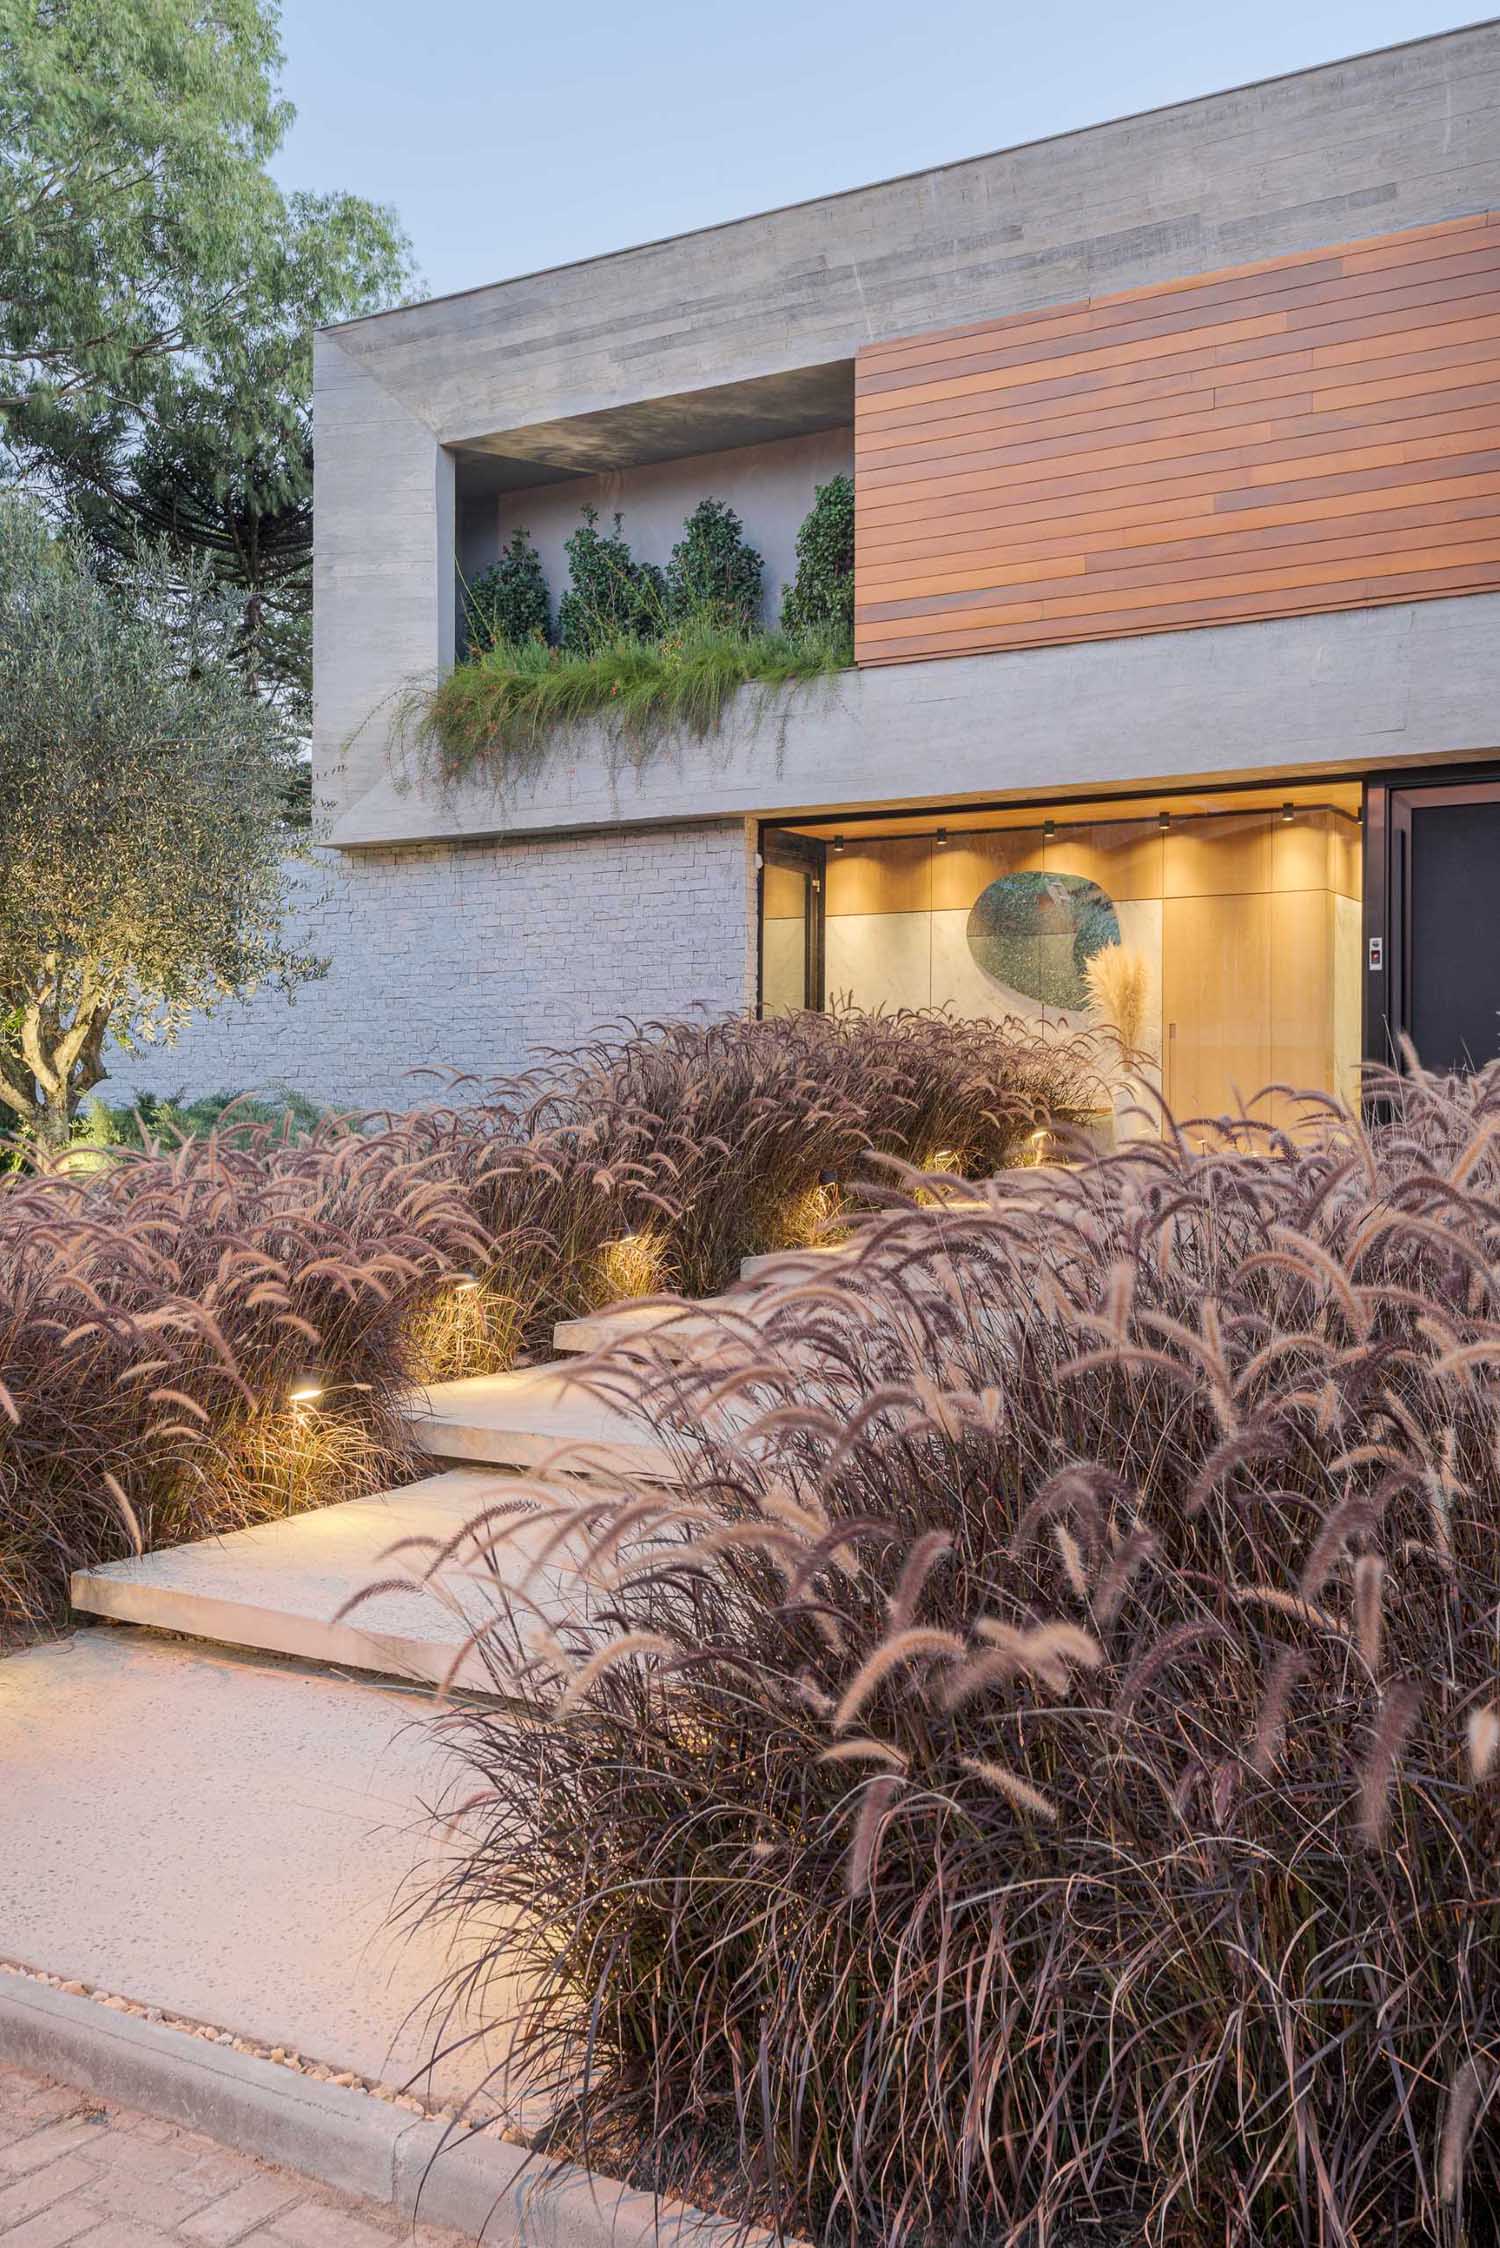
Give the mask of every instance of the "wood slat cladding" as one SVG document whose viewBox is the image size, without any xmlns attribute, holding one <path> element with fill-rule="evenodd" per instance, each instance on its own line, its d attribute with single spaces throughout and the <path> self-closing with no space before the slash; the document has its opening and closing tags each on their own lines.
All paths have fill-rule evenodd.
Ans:
<svg viewBox="0 0 1500 2248">
<path fill-rule="evenodd" d="M 1401 234 L 864 348 L 856 360 L 856 657 L 862 665 L 1162 631 L 1500 588 L 1500 214 L 1486 213 Z"/>
</svg>

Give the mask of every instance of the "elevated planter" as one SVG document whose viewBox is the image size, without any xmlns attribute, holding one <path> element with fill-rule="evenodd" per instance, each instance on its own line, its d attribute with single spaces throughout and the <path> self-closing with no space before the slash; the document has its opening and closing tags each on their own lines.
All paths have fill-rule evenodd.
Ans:
<svg viewBox="0 0 1500 2248">
<path fill-rule="evenodd" d="M 388 745 L 378 718 L 319 766 L 319 790 L 338 804 L 327 841 L 351 849 L 840 810 L 881 803 L 993 799 L 1047 785 L 1049 794 L 1116 792 L 1204 768 L 1247 777 L 1293 767 L 1364 767 L 1414 755 L 1460 754 L 1491 735 L 1500 678 L 1500 595 L 1428 602 L 1168 635 L 851 670 L 779 691 L 741 690 L 712 737 L 666 741 L 636 765 L 596 726 L 560 731 L 532 775 L 504 784 L 500 771 L 444 786 Z M 1449 681 L 1444 698 L 1409 693 L 1414 677 Z"/>
</svg>

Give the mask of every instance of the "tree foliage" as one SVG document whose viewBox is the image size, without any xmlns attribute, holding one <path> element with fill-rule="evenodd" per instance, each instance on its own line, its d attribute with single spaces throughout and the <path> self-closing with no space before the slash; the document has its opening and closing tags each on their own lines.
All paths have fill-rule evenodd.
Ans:
<svg viewBox="0 0 1500 2248">
<path fill-rule="evenodd" d="M 353 195 L 283 195 L 264 169 L 292 114 L 272 89 L 280 57 L 270 0 L 229 0 L 211 9 L 189 0 L 0 0 L 0 378 L 9 448 L 87 532 L 107 570 L 127 569 L 141 536 L 163 543 L 187 573 L 202 558 L 214 583 L 237 592 L 240 617 L 231 652 L 251 692 L 269 696 L 304 735 L 310 722 L 311 523 L 311 329 L 390 303 L 411 279 L 409 248 L 392 214 Z"/>
<path fill-rule="evenodd" d="M 519 646 L 529 642 L 546 643 L 550 629 L 550 605 L 548 588 L 540 557 L 525 528 L 517 526 L 495 563 L 477 577 L 465 596 L 465 633 L 468 652 L 473 655 L 498 645 Z"/>
<path fill-rule="evenodd" d="M 853 477 L 840 473 L 816 488 L 813 506 L 799 528 L 796 541 L 797 569 L 782 604 L 782 630 L 794 635 L 811 634 L 850 639 L 853 631 L 855 506 Z"/>
<path fill-rule="evenodd" d="M 57 396 L 81 391 L 137 399 L 149 388 L 159 360 L 234 322 L 244 282 L 247 246 L 274 226 L 279 197 L 265 170 L 291 115 L 272 87 L 280 57 L 274 9 L 260 0 L 0 0 L 0 365 L 9 369 L 11 398 L 44 384 Z"/>
<path fill-rule="evenodd" d="M 145 560 L 126 600 L 110 594 L 76 540 L 53 538 L 37 509 L 11 498 L 0 506 L 0 1102 L 45 1144 L 64 1143 L 77 1102 L 102 1076 L 106 1034 L 127 1046 L 171 1036 L 187 1015 L 270 982 L 289 989 L 323 967 L 282 944 L 284 793 L 296 753 L 270 704 L 250 697 L 226 652 L 236 621 L 200 573 L 186 589 L 162 558 Z"/>
<path fill-rule="evenodd" d="M 744 539 L 742 519 L 726 501 L 706 496 L 686 519 L 682 537 L 672 550 L 666 573 L 667 612 L 670 620 L 677 624 L 691 618 L 709 618 L 716 624 L 750 632 L 758 622 L 762 595 L 763 562 L 760 554 Z"/>
<path fill-rule="evenodd" d="M 623 516 L 616 512 L 611 533 L 598 532 L 598 510 L 585 505 L 581 523 L 564 544 L 570 567 L 570 583 L 558 606 L 558 643 L 568 653 L 588 655 L 620 639 L 651 639 L 660 635 L 666 614 L 666 591 L 663 573 L 655 565 L 636 561 L 623 534 Z"/>
</svg>

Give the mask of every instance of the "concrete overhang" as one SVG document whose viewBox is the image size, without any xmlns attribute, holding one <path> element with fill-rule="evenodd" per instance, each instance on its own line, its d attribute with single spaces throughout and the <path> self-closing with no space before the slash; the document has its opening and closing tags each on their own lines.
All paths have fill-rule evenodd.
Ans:
<svg viewBox="0 0 1500 2248">
<path fill-rule="evenodd" d="M 673 394 L 461 440 L 452 444 L 470 491 L 512 489 L 758 444 L 852 425 L 854 408 L 854 366 L 851 358 Z"/>
</svg>

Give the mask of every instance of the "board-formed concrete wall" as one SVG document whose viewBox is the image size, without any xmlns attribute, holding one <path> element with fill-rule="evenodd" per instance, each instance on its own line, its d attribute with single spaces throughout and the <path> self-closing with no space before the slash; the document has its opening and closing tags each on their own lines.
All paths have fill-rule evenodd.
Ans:
<svg viewBox="0 0 1500 2248">
<path fill-rule="evenodd" d="M 190 1025 L 173 1046 L 114 1055 L 102 1098 L 120 1103 L 140 1092 L 196 1095 L 288 1085 L 332 1106 L 409 1106 L 440 1097 L 440 1079 L 410 1075 L 417 1069 L 501 1074 L 527 1067 L 541 1046 L 574 1047 L 605 1023 L 706 1010 L 714 1016 L 741 1010 L 754 997 L 754 838 L 739 821 L 474 848 L 439 846 L 346 855 L 330 851 L 291 867 L 291 941 L 332 961 L 328 975 L 289 998 L 268 992 Z"/>
<path fill-rule="evenodd" d="M 1459 760 L 1500 749 L 1500 593 L 848 672 L 764 699 L 744 690 L 709 739 L 673 741 L 639 764 L 615 755 L 595 729 L 578 728 L 532 773 L 502 788 L 479 774 L 439 791 L 414 763 L 408 778 L 396 770 L 332 826 L 335 842 L 379 846 L 443 836 L 538 833 L 741 814 L 773 817 L 887 804 L 1037 799 L 1331 770 L 1364 773 L 1416 762 Z"/>
<path fill-rule="evenodd" d="M 433 675 L 452 647 L 453 447 L 656 400 L 668 426 L 682 414 L 674 400 L 847 360 L 861 344 L 1423 225 L 1500 206 L 1500 25 L 1492 22 L 674 239 L 373 317 L 318 336 L 316 352 L 317 494 L 315 755 L 321 786 L 346 812 L 386 777 L 386 709 L 404 682 Z M 968 786 L 929 758 L 926 782 L 932 792 Z M 1168 698 L 1181 641 L 1161 666 Z"/>
</svg>

